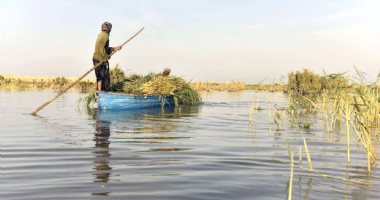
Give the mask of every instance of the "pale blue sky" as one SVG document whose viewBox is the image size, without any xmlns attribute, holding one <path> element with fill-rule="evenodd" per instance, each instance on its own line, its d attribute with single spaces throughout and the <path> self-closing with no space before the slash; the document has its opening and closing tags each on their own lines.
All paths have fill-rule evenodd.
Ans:
<svg viewBox="0 0 380 200">
<path fill-rule="evenodd" d="M 0 53 L 2 60 L 0 64 L 0 74 L 70 76 L 80 76 L 92 66 L 91 59 L 96 38 L 102 22 L 109 21 L 114 25 L 110 38 L 111 47 L 121 43 L 141 27 L 145 26 L 145 31 L 111 59 L 111 66 L 119 63 L 124 70 L 130 72 L 145 73 L 151 71 L 160 71 L 165 67 L 170 67 L 173 73 L 194 80 L 228 81 L 233 79 L 254 83 L 265 78 L 267 82 L 278 81 L 290 71 L 308 68 L 321 73 L 323 69 L 328 72 L 354 71 L 354 65 L 367 73 L 371 79 L 380 71 L 380 30 L 379 26 L 380 16 L 380 1 L 328 0 L 285 0 L 281 1 L 243 0 L 200 0 L 196 1 L 164 0 L 112 0 L 108 1 L 84 0 L 37 0 L 31 1 L 9 0 L 0 0 Z"/>
</svg>

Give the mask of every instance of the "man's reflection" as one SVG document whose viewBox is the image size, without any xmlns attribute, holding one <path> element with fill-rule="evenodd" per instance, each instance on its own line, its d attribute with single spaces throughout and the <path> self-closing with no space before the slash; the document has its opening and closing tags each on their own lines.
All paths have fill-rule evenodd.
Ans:
<svg viewBox="0 0 380 200">
<path fill-rule="evenodd" d="M 107 187 L 103 188 L 110 178 L 112 168 L 110 167 L 109 162 L 111 155 L 109 151 L 109 146 L 110 126 L 111 122 L 103 120 L 100 120 L 97 112 L 93 112 L 92 117 L 96 120 L 95 127 L 95 133 L 93 141 L 95 142 L 95 147 L 93 148 L 94 160 L 94 182 L 102 183 L 102 187 L 105 191 L 100 190 L 92 193 L 92 195 L 99 196 L 107 196 L 109 192 L 107 191 Z"/>
<path fill-rule="evenodd" d="M 109 165 L 109 157 L 110 159 L 111 155 L 109 152 L 109 147 L 110 141 L 109 143 L 110 129 L 110 122 L 108 121 L 103 121 L 98 119 L 96 122 L 96 131 L 94 139 L 95 145 L 94 151 L 93 152 L 95 156 L 95 171 L 96 169 L 95 176 L 95 182 L 108 182 L 109 180 L 111 167 Z"/>
</svg>

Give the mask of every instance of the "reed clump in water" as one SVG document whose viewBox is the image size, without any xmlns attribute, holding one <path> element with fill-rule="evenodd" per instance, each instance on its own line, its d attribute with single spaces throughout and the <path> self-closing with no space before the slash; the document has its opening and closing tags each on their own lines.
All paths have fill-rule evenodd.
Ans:
<svg viewBox="0 0 380 200">
<path fill-rule="evenodd" d="M 90 92 L 86 95 L 87 96 L 82 97 L 78 100 L 78 104 L 81 104 L 82 103 L 89 109 L 93 108 L 93 106 L 97 101 L 97 99 L 96 92 L 94 91 Z"/>
<path fill-rule="evenodd" d="M 350 144 L 353 136 L 350 132 L 354 132 L 356 136 L 356 141 L 359 141 L 367 152 L 367 158 L 368 172 L 376 162 L 377 157 L 373 144 L 379 140 L 378 129 L 380 126 L 380 97 L 378 81 L 370 84 L 365 83 L 363 74 L 357 70 L 359 82 L 353 82 L 349 83 L 348 79 L 345 74 L 335 74 L 319 76 L 306 71 L 302 73 L 290 74 L 289 79 L 288 93 L 290 94 L 290 104 L 288 108 L 288 112 L 292 121 L 299 123 L 300 119 L 304 120 L 303 124 L 309 128 L 312 120 L 317 114 L 321 114 L 324 119 L 328 122 L 329 126 L 328 128 L 330 132 L 334 132 L 336 126 L 345 124 L 347 148 L 347 161 L 350 162 Z"/>
<path fill-rule="evenodd" d="M 312 71 L 305 69 L 301 71 L 292 72 L 288 74 L 288 81 L 287 88 L 285 92 L 289 92 L 293 93 L 295 92 L 302 95 L 317 95 L 324 91 L 328 91 L 333 90 L 339 86 L 341 88 L 345 88 L 349 86 L 349 82 L 347 78 L 342 74 L 332 74 L 324 76 L 321 76 L 312 72 Z"/>
</svg>

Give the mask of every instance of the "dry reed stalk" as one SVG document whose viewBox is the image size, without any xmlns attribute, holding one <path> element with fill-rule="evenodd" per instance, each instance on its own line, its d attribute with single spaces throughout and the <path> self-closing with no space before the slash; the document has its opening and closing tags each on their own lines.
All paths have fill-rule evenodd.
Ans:
<svg viewBox="0 0 380 200">
<path fill-rule="evenodd" d="M 310 168 L 304 168 L 302 165 L 302 148 L 303 147 L 299 146 L 299 153 L 300 169 L 306 170 L 314 173 L 325 178 L 334 179 L 346 182 L 358 184 L 365 185 L 369 185 L 369 183 L 367 182 L 362 182 L 349 179 L 336 177 L 329 175 L 324 174 L 309 167 Z M 291 150 L 289 144 L 288 145 L 288 151 L 291 161 L 291 165 L 295 165 L 292 163 L 294 162 L 293 155 L 294 154 Z M 307 144 L 305 149 L 308 158 L 309 160 L 310 156 L 307 149 Z M 306 144 L 306 141 L 304 137 L 304 144 Z M 311 164 L 311 160 L 310 158 L 310 162 Z M 292 178 L 292 175 L 291 176 Z"/>
<path fill-rule="evenodd" d="M 346 129 L 347 145 L 347 161 L 348 163 L 352 162 L 350 160 L 350 127 L 349 123 L 350 119 L 350 109 L 349 104 L 350 103 L 346 102 Z"/>
<path fill-rule="evenodd" d="M 311 158 L 308 150 L 307 143 L 305 137 L 303 138 L 304 142 L 305 154 L 306 152 L 309 168 L 310 170 L 314 170 L 313 169 Z"/>
<path fill-rule="evenodd" d="M 302 150 L 301 145 L 299 150 L 300 164 L 300 168 L 317 174 L 325 178 L 329 178 L 343 181 L 353 183 L 365 185 L 368 185 L 369 183 L 357 181 L 352 180 L 343 178 L 340 178 L 329 175 L 324 174 L 318 171 L 314 170 L 311 164 L 311 161 L 309 152 L 307 146 L 306 139 L 304 138 L 303 137 L 304 141 L 305 151 L 306 153 L 309 165 L 309 169 L 308 167 L 307 169 L 302 166 Z M 288 148 L 290 148 L 289 146 Z"/>
<path fill-rule="evenodd" d="M 371 160 L 370 162 L 371 157 L 370 152 L 367 152 L 367 164 L 368 162 L 367 167 L 369 173 L 371 170 Z"/>
<path fill-rule="evenodd" d="M 289 183 L 288 196 L 288 200 L 291 200 L 292 198 L 292 184 L 293 178 L 294 158 L 294 153 L 292 152 L 290 152 L 291 165 L 290 178 Z"/>
<path fill-rule="evenodd" d="M 336 177 L 329 175 L 324 174 L 321 172 L 315 170 L 311 170 L 307 168 L 303 168 L 305 167 L 300 166 L 300 169 L 306 170 L 310 172 L 312 172 L 316 174 L 325 178 L 334 179 L 346 182 L 358 184 L 364 185 L 368 185 L 371 183 L 366 182 L 362 182 L 349 179 Z"/>
<path fill-rule="evenodd" d="M 364 131 L 361 131 L 356 128 L 352 121 L 350 121 L 353 128 L 359 139 L 363 145 L 367 152 L 367 161 L 368 171 L 372 170 L 371 169 L 371 164 L 376 162 L 376 154 L 371 141 L 369 137 L 370 137 L 368 132 L 367 132 L 365 128 Z M 360 130 L 363 127 L 359 127 Z"/>
</svg>

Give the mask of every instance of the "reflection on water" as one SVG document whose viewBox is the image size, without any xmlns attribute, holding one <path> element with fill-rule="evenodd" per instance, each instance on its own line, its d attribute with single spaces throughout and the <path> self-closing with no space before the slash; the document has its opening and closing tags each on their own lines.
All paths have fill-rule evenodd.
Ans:
<svg viewBox="0 0 380 200">
<path fill-rule="evenodd" d="M 108 160 L 111 156 L 110 152 L 109 151 L 109 146 L 110 142 L 108 141 L 110 134 L 110 122 L 108 121 L 97 120 L 96 123 L 96 131 L 94 139 L 95 143 L 95 147 L 93 151 L 95 155 L 95 160 L 94 158 L 95 164 L 96 174 L 96 182 L 108 182 L 110 174 L 110 170 L 113 169 L 109 166 L 109 162 Z"/>
<path fill-rule="evenodd" d="M 125 124 L 132 124 L 127 129 L 123 128 L 123 131 L 130 131 L 137 134 L 142 134 L 146 133 L 151 134 L 162 134 L 172 131 L 177 127 L 176 123 L 171 120 L 189 116 L 194 116 L 198 114 L 201 107 L 199 106 L 182 106 L 180 107 L 148 108 L 148 109 L 112 111 L 113 110 L 104 110 L 100 111 L 87 108 L 87 114 L 95 120 L 95 133 L 94 137 L 95 147 L 93 148 L 94 162 L 94 182 L 99 182 L 103 191 L 101 192 L 92 192 L 91 194 L 95 196 L 106 196 L 110 193 L 104 185 L 109 182 L 112 172 L 110 147 L 111 143 L 109 139 L 111 135 L 111 130 L 112 126 L 116 127 L 121 126 L 125 126 Z M 167 147 L 169 148 L 151 148 L 140 152 L 172 152 L 189 150 L 192 148 Z M 161 135 L 163 136 L 157 136 L 147 137 L 147 139 L 163 140 L 174 139 L 182 139 L 186 137 L 174 137 Z M 170 173 L 166 174 L 162 174 L 160 175 L 168 176 L 179 175 L 174 173 Z M 133 138 L 141 140 L 143 138 L 134 136 Z M 161 123 L 151 123 L 151 122 L 159 121 Z M 165 161 L 160 163 L 165 165 Z"/>
<path fill-rule="evenodd" d="M 109 159 L 111 155 L 109 148 L 110 142 L 109 143 L 110 131 L 110 126 L 111 122 L 110 121 L 102 120 L 97 117 L 96 120 L 95 126 L 95 130 L 96 130 L 94 138 L 95 146 L 93 149 L 94 159 L 94 170 L 95 170 L 94 174 L 95 178 L 94 177 L 94 182 L 107 183 L 109 180 L 111 173 L 112 167 L 110 167 L 110 163 Z M 93 192 L 92 195 L 101 196 L 107 196 L 109 192 Z"/>
</svg>

